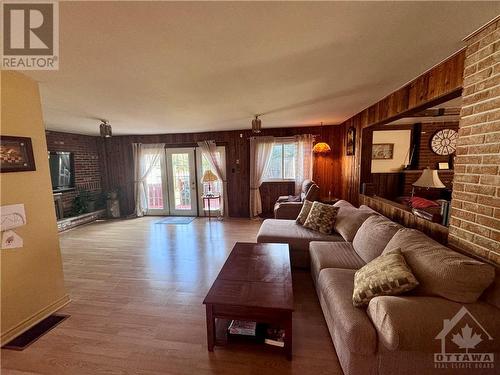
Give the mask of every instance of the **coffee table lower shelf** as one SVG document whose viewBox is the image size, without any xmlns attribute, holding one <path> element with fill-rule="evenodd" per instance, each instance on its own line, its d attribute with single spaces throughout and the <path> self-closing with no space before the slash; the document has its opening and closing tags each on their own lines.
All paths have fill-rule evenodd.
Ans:
<svg viewBox="0 0 500 375">
<path fill-rule="evenodd" d="M 220 318 L 213 316 L 209 310 L 211 306 L 207 305 L 207 330 L 208 350 L 213 351 L 215 346 L 233 346 L 241 348 L 250 347 L 258 347 L 269 352 L 285 354 L 288 359 L 292 360 L 292 341 L 291 337 L 292 333 L 292 329 L 291 314 L 286 314 L 284 319 L 281 317 L 277 319 L 274 316 L 269 319 L 255 319 L 251 317 L 246 318 L 239 316 L 233 319 L 255 321 L 259 324 L 271 324 L 279 327 L 285 330 L 285 343 L 284 347 L 273 346 L 265 343 L 263 334 L 255 336 L 236 335 L 232 335 L 227 332 L 232 319 L 226 317 Z"/>
</svg>

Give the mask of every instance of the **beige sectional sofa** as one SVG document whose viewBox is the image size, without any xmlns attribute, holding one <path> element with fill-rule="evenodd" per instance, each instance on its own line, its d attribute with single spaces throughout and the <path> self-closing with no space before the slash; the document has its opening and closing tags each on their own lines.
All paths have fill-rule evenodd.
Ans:
<svg viewBox="0 0 500 375">
<path fill-rule="evenodd" d="M 349 214 L 356 230 L 351 242 L 343 239 L 352 232 L 334 235 L 335 242 L 323 237 L 319 241 L 311 239 L 309 247 L 311 273 L 330 334 L 343 370 L 346 375 L 371 374 L 497 374 L 500 368 L 500 277 L 495 267 L 468 257 L 439 244 L 420 232 L 405 228 L 365 207 L 356 209 L 346 202 L 338 202 L 340 217 Z M 404 257 L 420 284 L 415 290 L 399 296 L 381 296 L 373 298 L 366 308 L 353 307 L 354 272 L 383 253 L 397 247 L 401 248 Z M 435 354 L 441 354 L 443 344 L 438 335 L 444 335 L 445 353 L 465 353 L 465 349 L 452 342 L 453 335 L 460 334 L 465 324 L 471 325 L 474 333 L 481 334 L 481 341 L 469 352 L 482 353 L 493 353 L 494 364 L 460 363 L 435 364 Z M 295 222 L 279 223 L 266 221 L 263 225 L 266 236 L 259 236 L 261 242 L 266 239 L 290 243 L 296 257 L 307 244 L 306 233 L 291 226 Z M 353 210 L 363 211 L 368 214 L 359 226 L 360 218 L 352 219 L 355 215 Z M 270 227 L 282 229 L 278 236 L 271 237 Z M 454 317 L 462 311 L 463 306 L 469 312 L 460 319 Z M 450 322 L 457 324 L 448 332 L 442 332 Z M 286 234 L 296 236 L 286 242 Z M 493 365 L 493 369 L 483 368 Z"/>
</svg>

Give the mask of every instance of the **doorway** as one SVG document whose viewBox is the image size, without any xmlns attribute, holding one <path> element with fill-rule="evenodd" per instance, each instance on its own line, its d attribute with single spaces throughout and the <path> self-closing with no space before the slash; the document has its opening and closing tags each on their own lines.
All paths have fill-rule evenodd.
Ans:
<svg viewBox="0 0 500 375">
<path fill-rule="evenodd" d="M 196 216 L 198 212 L 195 160 L 195 148 L 166 148 L 164 153 L 152 167 L 152 169 L 146 180 L 147 189 L 148 215 Z"/>
</svg>

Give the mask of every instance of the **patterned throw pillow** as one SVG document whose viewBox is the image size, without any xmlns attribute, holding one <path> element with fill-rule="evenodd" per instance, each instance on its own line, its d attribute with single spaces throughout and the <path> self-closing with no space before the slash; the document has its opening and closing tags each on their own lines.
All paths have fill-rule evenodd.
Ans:
<svg viewBox="0 0 500 375">
<path fill-rule="evenodd" d="M 368 305 L 369 301 L 376 296 L 391 295 L 398 295 L 415 288 L 419 284 L 415 277 L 406 263 L 400 249 L 398 248 L 376 258 L 364 266 L 355 273 L 354 280 L 353 305 L 357 307 Z"/>
<path fill-rule="evenodd" d="M 296 220 L 296 223 L 301 225 L 305 225 L 304 224 L 308 216 L 313 204 L 314 203 L 308 200 L 304 200 L 302 208 Z"/>
<path fill-rule="evenodd" d="M 304 227 L 326 234 L 331 234 L 339 208 L 331 205 L 325 204 L 315 201 L 313 203 L 304 225 Z"/>
</svg>

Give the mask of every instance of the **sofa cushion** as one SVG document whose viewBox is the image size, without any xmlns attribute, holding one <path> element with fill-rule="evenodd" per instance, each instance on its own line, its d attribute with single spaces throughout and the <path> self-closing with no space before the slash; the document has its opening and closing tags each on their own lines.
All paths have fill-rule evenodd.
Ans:
<svg viewBox="0 0 500 375">
<path fill-rule="evenodd" d="M 461 310 L 464 305 L 437 297 L 382 296 L 373 298 L 370 302 L 366 311 L 376 329 L 379 341 L 388 351 L 415 351 L 429 353 L 435 353 L 440 352 L 440 340 L 436 340 L 436 336 L 444 329 L 444 320 L 450 320 Z M 498 309 L 484 302 L 472 303 L 464 306 L 494 339 L 488 341 L 484 332 L 479 332 L 483 340 L 478 347 L 481 352 L 498 352 L 498 344 L 497 339 L 500 335 L 500 315 Z M 460 332 L 460 328 L 464 326 L 468 317 L 459 321 L 455 329 L 450 334 Z"/>
<path fill-rule="evenodd" d="M 311 273 L 315 282 L 317 282 L 317 279 L 321 270 L 327 268 L 358 269 L 362 267 L 365 263 L 357 254 L 350 243 L 344 242 L 320 242 L 312 241 L 309 246 L 309 250 L 311 262 Z"/>
<path fill-rule="evenodd" d="M 398 231 L 389 242 L 383 252 L 384 253 L 396 248 L 400 248 L 407 263 L 420 284 L 414 291 L 422 295 L 437 295 L 457 302 L 470 303 L 475 302 L 483 292 L 493 281 L 495 274 L 494 267 L 456 252 L 438 243 L 417 230 L 404 228 Z"/>
<path fill-rule="evenodd" d="M 304 225 L 304 227 L 320 232 L 324 234 L 331 234 L 337 213 L 339 208 L 334 206 L 322 203 L 315 201 L 317 202 L 313 202 L 312 206 L 306 219 Z"/>
<path fill-rule="evenodd" d="M 341 337 L 343 343 L 350 352 L 366 354 L 370 354 L 375 353 L 376 347 L 376 333 L 374 327 L 365 310 L 354 307 L 352 303 L 353 283 L 355 270 L 328 268 L 320 271 L 317 287 L 323 299 L 322 307 L 328 311 L 324 314 L 331 332 L 333 331 Z"/>
<path fill-rule="evenodd" d="M 303 225 L 305 222 L 308 216 L 313 204 L 314 203 L 308 200 L 304 200 L 301 210 L 298 216 L 297 215 L 296 223 L 300 225 Z"/>
<path fill-rule="evenodd" d="M 372 215 L 365 220 L 358 230 L 353 240 L 353 245 L 354 249 L 365 262 L 369 262 L 381 254 L 389 241 L 399 229 L 404 228 L 401 226 L 380 215 Z"/>
<path fill-rule="evenodd" d="M 337 234 L 326 235 L 303 227 L 303 226 L 296 224 L 295 220 L 266 219 L 262 224 L 257 235 L 257 242 L 262 243 L 288 243 L 292 249 L 301 250 L 308 253 L 309 249 L 309 243 L 312 241 L 329 241 L 334 242 L 343 240 L 341 236 Z"/>
<path fill-rule="evenodd" d="M 358 230 L 363 223 L 368 217 L 374 215 L 371 212 L 357 209 L 357 208 L 341 205 L 337 214 L 336 221 L 335 220 L 334 230 L 342 236 L 346 242 L 352 242 Z"/>
<path fill-rule="evenodd" d="M 339 207 L 348 207 L 355 208 L 350 202 L 343 200 L 339 200 L 332 206 Z"/>
<path fill-rule="evenodd" d="M 398 295 L 413 289 L 418 285 L 418 282 L 407 265 L 401 253 L 401 249 L 395 249 L 376 258 L 364 266 L 355 273 L 353 299 L 353 305 L 359 307 L 367 305 L 371 299 L 377 296 L 388 295 Z"/>
<path fill-rule="evenodd" d="M 362 210 L 367 211 L 378 215 L 382 215 L 379 212 L 366 205 L 360 205 L 359 210 Z"/>
</svg>

